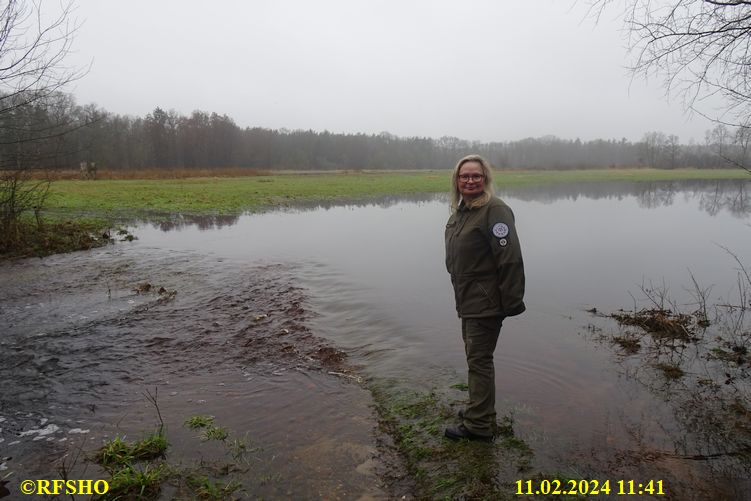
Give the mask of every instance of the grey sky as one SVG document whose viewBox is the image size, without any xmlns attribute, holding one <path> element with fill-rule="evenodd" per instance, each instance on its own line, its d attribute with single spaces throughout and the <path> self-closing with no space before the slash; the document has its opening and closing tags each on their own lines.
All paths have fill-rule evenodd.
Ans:
<svg viewBox="0 0 751 501">
<path fill-rule="evenodd" d="M 688 117 L 678 99 L 668 102 L 658 81 L 633 80 L 625 67 L 628 57 L 616 12 L 610 12 L 597 23 L 586 18 L 583 2 L 542 0 L 402 0 L 216 0 L 211 2 L 188 0 L 76 0 L 75 16 L 82 24 L 69 62 L 81 66 L 93 61 L 90 72 L 71 89 L 81 104 L 93 102 L 115 113 L 144 115 L 158 106 L 187 114 L 196 109 L 228 114 L 241 126 L 375 133 L 386 131 L 403 136 L 450 136 L 487 141 L 513 140 L 550 134 L 569 139 L 622 138 L 637 140 L 647 131 L 657 130 L 678 135 L 682 142 L 700 141 L 712 124 L 700 116 Z"/>
</svg>

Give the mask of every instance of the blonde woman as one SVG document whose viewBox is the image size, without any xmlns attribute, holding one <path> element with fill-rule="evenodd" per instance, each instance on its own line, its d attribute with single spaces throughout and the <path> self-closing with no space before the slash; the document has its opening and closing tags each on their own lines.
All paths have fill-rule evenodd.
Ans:
<svg viewBox="0 0 751 501">
<path fill-rule="evenodd" d="M 454 290 L 458 315 L 461 319 L 462 331 L 468 370 L 469 404 L 459 415 L 462 421 L 459 425 L 446 427 L 445 436 L 453 440 L 465 439 L 487 441 L 492 440 L 496 422 L 495 399 L 495 377 L 493 355 L 503 321 L 507 317 L 522 314 L 526 309 L 523 299 L 525 287 L 524 267 L 513 212 L 503 201 L 494 196 L 492 173 L 489 163 L 479 155 L 468 155 L 458 162 L 452 174 L 451 213 L 445 230 L 446 264 Z"/>
</svg>

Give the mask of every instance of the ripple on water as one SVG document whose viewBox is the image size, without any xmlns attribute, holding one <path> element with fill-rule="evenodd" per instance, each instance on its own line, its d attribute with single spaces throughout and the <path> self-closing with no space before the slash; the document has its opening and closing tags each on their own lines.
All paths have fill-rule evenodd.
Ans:
<svg viewBox="0 0 751 501">
<path fill-rule="evenodd" d="M 378 492 L 374 476 L 358 466 L 372 460 L 373 420 L 367 392 L 349 380 L 328 373 L 347 371 L 343 354 L 312 334 L 307 324 L 314 315 L 290 265 L 248 266 L 246 262 L 224 261 L 196 253 L 121 246 L 82 253 L 0 264 L 2 352 L 8 363 L 0 364 L 0 380 L 14 383 L 0 387 L 0 439 L 14 457 L 4 465 L 19 475 L 50 474 L 51 461 L 63 455 L 70 440 L 92 449 L 105 438 L 124 433 L 136 438 L 156 426 L 155 412 L 143 394 L 158 388 L 160 410 L 165 419 L 175 456 L 195 459 L 195 433 L 183 429 L 182 422 L 192 414 L 212 414 L 225 428 L 262 446 L 246 481 L 258 487 L 261 477 L 284 479 L 253 490 L 262 496 L 306 498 L 310 492 L 330 493 L 330 498 L 348 499 Z M 144 282 L 178 291 L 173 300 L 134 290 Z M 45 301 L 29 301 L 29 296 L 43 296 Z"/>
</svg>

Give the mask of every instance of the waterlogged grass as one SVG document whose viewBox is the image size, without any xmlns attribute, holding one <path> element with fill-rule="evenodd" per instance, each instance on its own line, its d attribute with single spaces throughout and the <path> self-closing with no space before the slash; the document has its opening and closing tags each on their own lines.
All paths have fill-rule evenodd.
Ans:
<svg viewBox="0 0 751 501">
<path fill-rule="evenodd" d="M 168 447 L 168 442 L 161 429 L 135 442 L 130 442 L 119 436 L 104 444 L 93 456 L 93 460 L 102 466 L 112 476 L 109 481 L 110 487 L 107 493 L 96 498 L 100 500 L 139 499 L 156 499 L 161 491 L 161 485 L 174 474 L 170 467 L 163 461 Z"/>
<path fill-rule="evenodd" d="M 205 428 L 202 434 L 202 439 L 205 441 L 214 440 L 221 441 L 225 441 L 229 436 L 229 432 L 223 427 L 210 426 Z"/>
<path fill-rule="evenodd" d="M 117 226 L 105 216 L 95 217 L 80 217 L 73 220 L 66 220 L 58 214 L 51 216 L 42 216 L 38 219 L 31 216 L 26 216 L 19 219 L 9 232 L 0 234 L 0 259 L 32 256 L 42 257 L 54 254 L 90 249 L 107 245 L 116 241 L 131 241 L 137 238 L 127 230 Z"/>
<path fill-rule="evenodd" d="M 679 379 L 684 376 L 685 372 L 683 370 L 679 365 L 666 363 L 654 363 L 654 368 L 662 372 L 665 378 L 669 380 L 675 380 Z"/>
<path fill-rule="evenodd" d="M 187 478 L 186 482 L 193 492 L 196 499 L 202 500 L 221 501 L 221 500 L 234 499 L 233 494 L 243 486 L 237 481 L 222 482 L 217 480 L 212 480 L 206 476 L 195 475 Z"/>
<path fill-rule="evenodd" d="M 46 217 L 37 221 L 34 217 L 24 217 L 19 220 L 14 228 L 7 234 L 0 235 L 0 256 L 5 257 L 35 256 L 40 257 L 52 254 L 93 248 L 105 245 L 113 241 L 109 222 L 101 218 L 84 218 L 74 221 L 62 221 L 55 218 Z"/>
<path fill-rule="evenodd" d="M 134 442 L 129 442 L 119 436 L 105 444 L 94 456 L 94 460 L 107 469 L 114 470 L 124 466 L 131 465 L 139 461 L 145 461 L 164 457 L 168 446 L 168 442 L 162 431 L 157 431 L 141 440 Z"/>
<path fill-rule="evenodd" d="M 229 214 L 316 201 L 351 200 L 395 194 L 436 193 L 448 193 L 450 182 L 450 171 L 313 173 L 305 174 L 280 173 L 258 176 L 172 179 L 75 181 L 64 180 L 53 183 L 47 209 L 81 212 L 106 213 L 113 211 L 157 211 L 187 213 L 206 213 Z M 496 184 L 501 187 L 514 187 L 545 184 L 609 181 L 646 181 L 696 179 L 748 179 L 750 174 L 739 170 L 707 170 L 685 169 L 667 170 L 645 169 L 603 169 L 597 170 L 541 171 L 500 171 L 496 173 Z"/>
<path fill-rule="evenodd" d="M 161 491 L 161 485 L 173 474 L 165 463 L 149 464 L 142 466 L 126 465 L 114 471 L 109 482 L 109 489 L 107 493 L 97 498 L 99 500 L 144 500 L 157 499 Z"/>
<path fill-rule="evenodd" d="M 569 488 L 571 475 L 536 470 L 533 465 L 534 453 L 527 443 L 515 434 L 513 417 L 502 416 L 495 425 L 494 442 L 454 441 L 444 438 L 444 430 L 446 426 L 458 423 L 457 411 L 465 405 L 466 394 L 462 392 L 464 383 L 452 385 L 445 391 L 435 389 L 428 392 L 406 391 L 395 382 L 374 383 L 371 387 L 382 430 L 391 436 L 415 485 L 415 499 L 453 500 L 459 499 L 506 501 L 525 499 L 540 501 L 561 501 L 582 500 L 587 498 L 575 494 L 578 490 Z M 550 492 L 528 495 L 525 482 L 531 481 L 531 485 L 539 486 L 542 480 L 560 486 L 559 492 Z"/>
<path fill-rule="evenodd" d="M 189 429 L 202 429 L 201 439 L 205 441 L 213 440 L 224 441 L 229 437 L 229 433 L 225 428 L 216 426 L 214 424 L 214 420 L 213 416 L 196 415 L 187 419 L 184 424 Z"/>
<path fill-rule="evenodd" d="M 172 464 L 167 457 L 168 442 L 161 426 L 159 430 L 135 442 L 128 441 L 124 438 L 119 436 L 105 443 L 90 459 L 100 465 L 110 475 L 108 492 L 93 499 L 100 501 L 138 500 L 144 501 L 155 500 L 162 498 L 164 484 L 170 484 L 176 489 L 170 499 L 183 500 L 222 500 L 237 499 L 235 493 L 243 487 L 239 481 L 231 477 L 231 473 L 243 471 L 238 461 L 242 461 L 246 452 L 258 450 L 249 448 L 245 440 L 236 438 L 226 444 L 226 454 L 234 459 L 231 463 L 221 461 L 218 465 L 202 460 L 194 467 L 185 467 Z M 225 428 L 214 426 L 214 417 L 197 415 L 189 418 L 183 424 L 190 429 L 202 429 L 204 437 L 225 442 L 230 434 Z"/>
<path fill-rule="evenodd" d="M 394 443 L 404 460 L 407 470 L 416 483 L 416 497 L 420 499 L 443 499 L 504 500 L 519 499 L 514 493 L 513 481 L 529 470 L 533 452 L 524 441 L 514 436 L 512 418 L 506 417 L 498 423 L 496 440 L 491 443 L 464 441 L 453 442 L 443 437 L 445 426 L 458 422 L 456 416 L 462 402 L 452 402 L 446 395 L 435 390 L 427 393 L 407 392 L 392 384 L 378 384 L 371 388 L 376 404 L 381 426 L 393 439 Z"/>
<path fill-rule="evenodd" d="M 185 421 L 184 425 L 190 429 L 196 429 L 205 428 L 213 426 L 214 420 L 213 416 L 196 415 L 192 416 Z"/>
</svg>

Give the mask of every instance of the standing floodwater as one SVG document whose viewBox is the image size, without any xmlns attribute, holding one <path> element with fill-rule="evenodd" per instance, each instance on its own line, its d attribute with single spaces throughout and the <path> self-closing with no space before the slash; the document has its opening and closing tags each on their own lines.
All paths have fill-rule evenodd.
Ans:
<svg viewBox="0 0 751 501">
<path fill-rule="evenodd" d="M 0 422 L 3 456 L 17 456 L 12 447 L 22 447 L 25 469 L 53 448 L 62 449 L 72 429 L 83 430 L 116 420 L 128 402 L 137 401 L 145 386 L 158 384 L 165 408 L 183 418 L 198 406 L 220 407 L 229 426 L 267 437 L 270 444 L 286 451 L 285 475 L 296 478 L 291 493 L 309 492 L 310 481 L 336 491 L 305 465 L 316 456 L 305 440 L 334 447 L 333 435 L 354 445 L 332 452 L 353 470 L 367 462 L 369 425 L 358 420 L 357 412 L 368 415 L 367 398 L 356 385 L 331 385 L 328 372 L 338 372 L 322 349 L 342 348 L 366 377 L 399 381 L 416 390 L 465 381 L 463 353 L 451 288 L 443 260 L 443 228 L 449 212 L 445 196 L 419 199 L 307 208 L 240 217 L 228 224 L 140 225 L 133 230 L 140 240 L 105 249 L 0 265 L 2 346 Z M 740 351 L 749 328 L 743 317 L 735 332 L 729 332 L 716 310 L 702 339 L 654 356 L 644 340 L 639 350 L 626 352 L 609 340 L 624 329 L 605 314 L 649 304 L 642 292 L 654 289 L 676 307 L 695 304 L 693 277 L 711 305 L 736 302 L 743 276 L 731 252 L 751 268 L 749 182 L 594 184 L 582 189 L 563 186 L 500 194 L 515 209 L 527 272 L 527 314 L 505 321 L 496 355 L 498 413 L 515 415 L 517 433 L 532 446 L 538 467 L 574 478 L 669 479 L 673 493 L 697 491 L 697 500 L 720 485 L 732 496 L 750 487 L 739 472 L 747 467 L 751 428 L 747 358 L 717 358 L 718 336 L 732 336 Z M 301 314 L 295 324 L 273 325 L 274 331 L 328 338 L 332 346 L 306 345 L 297 337 L 287 349 L 303 351 L 294 363 L 282 364 L 275 353 L 270 361 L 253 338 L 256 320 L 271 311 Z M 730 444 L 719 439 L 727 428 L 710 434 L 701 406 L 729 407 L 734 439 Z M 344 499 L 373 480 L 359 469 L 340 492 Z M 178 292 L 172 300 L 132 290 L 145 282 Z M 39 436 L 50 449 L 33 448 L 23 438 Z M 665 372 L 665 357 L 684 374 Z M 285 490 L 266 486 L 269 494 L 283 497 Z M 313 357 L 310 367 L 299 366 L 304 357 Z"/>
</svg>

